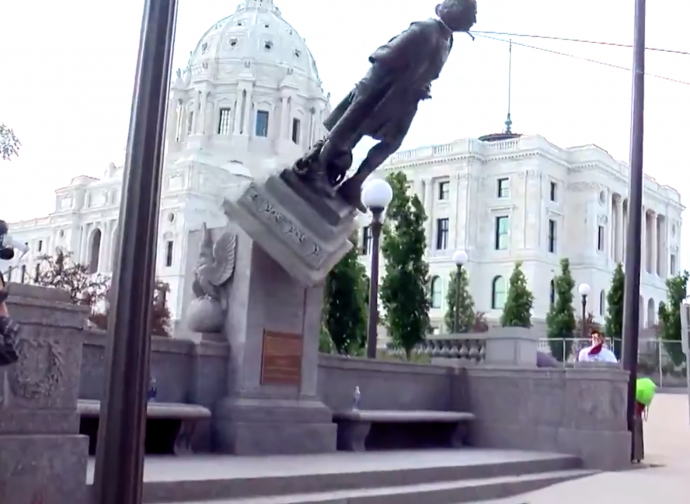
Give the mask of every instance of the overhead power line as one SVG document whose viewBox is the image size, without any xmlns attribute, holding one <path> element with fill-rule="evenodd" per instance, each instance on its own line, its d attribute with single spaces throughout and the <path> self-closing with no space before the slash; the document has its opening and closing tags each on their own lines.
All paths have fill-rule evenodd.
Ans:
<svg viewBox="0 0 690 504">
<path fill-rule="evenodd" d="M 528 38 L 544 39 L 571 42 L 617 47 L 628 48 L 633 48 L 632 44 L 626 44 L 601 41 L 595 41 L 582 39 L 568 38 L 553 36 L 526 34 L 521 34 L 490 31 L 472 31 L 473 34 L 482 35 L 493 35 Z M 647 51 L 651 51 L 690 56 L 690 51 L 686 51 L 663 48 L 645 47 Z"/>
<path fill-rule="evenodd" d="M 531 49 L 580 60 L 600 65 L 627 71 L 629 72 L 633 71 L 628 67 L 605 62 L 562 52 L 512 41 L 513 44 L 519 46 Z M 688 82 L 660 75 L 645 72 L 645 75 L 679 84 L 690 86 L 690 82 Z M 510 43 L 511 41 L 504 39 L 481 34 L 478 32 L 472 32 L 476 36 L 506 43 Z"/>
</svg>

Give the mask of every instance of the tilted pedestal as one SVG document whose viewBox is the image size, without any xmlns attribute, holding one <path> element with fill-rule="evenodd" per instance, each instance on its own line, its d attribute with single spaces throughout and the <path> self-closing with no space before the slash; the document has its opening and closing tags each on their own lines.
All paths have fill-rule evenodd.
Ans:
<svg viewBox="0 0 690 504">
<path fill-rule="evenodd" d="M 88 438 L 79 435 L 79 416 L 77 412 L 84 324 L 88 313 L 88 308 L 72 305 L 67 292 L 25 285 L 10 284 L 8 306 L 11 316 L 24 326 L 17 345 L 20 359 L 16 364 L 0 369 L 0 375 L 3 385 L 0 389 L 0 503 L 17 504 L 86 504 L 86 479 Z"/>
<path fill-rule="evenodd" d="M 341 201 L 315 199 L 291 173 L 285 172 L 261 184 L 253 183 L 232 200 L 226 200 L 224 208 L 229 218 L 239 227 L 234 278 L 227 288 L 228 310 L 225 331 L 231 346 L 229 396 L 218 405 L 214 415 L 215 440 L 223 451 L 240 454 L 286 454 L 332 452 L 336 450 L 336 430 L 331 411 L 317 398 L 318 349 L 323 299 L 323 283 L 328 272 L 352 246 L 348 239 L 353 229 L 354 210 Z"/>
</svg>

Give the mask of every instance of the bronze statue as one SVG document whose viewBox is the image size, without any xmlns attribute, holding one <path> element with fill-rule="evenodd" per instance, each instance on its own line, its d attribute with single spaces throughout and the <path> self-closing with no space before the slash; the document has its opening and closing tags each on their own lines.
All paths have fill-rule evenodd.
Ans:
<svg viewBox="0 0 690 504">
<path fill-rule="evenodd" d="M 477 8 L 476 0 L 444 0 L 436 8 L 436 18 L 414 23 L 406 30 L 375 51 L 369 58 L 371 65 L 369 72 L 337 106 L 323 124 L 329 132 L 326 138 L 315 145 L 312 150 L 294 164 L 293 170 L 317 192 L 332 198 L 338 193 L 349 203 L 362 211 L 366 211 L 360 199 L 361 186 L 366 178 L 400 147 L 416 114 L 419 102 L 430 98 L 431 82 L 438 78 L 452 47 L 454 32 L 468 32 L 476 22 Z M 353 176 L 344 181 L 346 173 L 352 165 L 352 150 L 365 135 L 380 141 L 369 152 Z"/>
</svg>

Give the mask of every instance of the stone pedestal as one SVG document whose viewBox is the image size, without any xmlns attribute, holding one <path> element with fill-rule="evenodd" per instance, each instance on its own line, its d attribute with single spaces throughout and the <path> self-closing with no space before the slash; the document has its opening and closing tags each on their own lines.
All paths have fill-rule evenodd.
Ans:
<svg viewBox="0 0 690 504">
<path fill-rule="evenodd" d="M 278 175 L 272 175 L 264 182 L 252 182 L 243 190 L 224 201 L 224 210 L 229 219 L 237 223 L 250 237 L 261 245 L 273 259 L 289 272 L 291 276 L 304 285 L 309 286 L 322 282 L 333 267 L 352 247 L 349 237 L 354 230 L 354 221 L 357 211 L 339 198 L 325 199 L 315 194 L 298 179 L 291 170 L 285 170 Z"/>
<path fill-rule="evenodd" d="M 527 328 L 515 327 L 502 327 L 498 328 L 492 328 L 486 337 L 485 358 L 485 364 L 526 367 L 537 367 L 537 355 L 539 343 L 539 336 L 538 332 Z"/>
<path fill-rule="evenodd" d="M 331 411 L 317 397 L 318 340 L 320 335 L 324 280 L 329 271 L 353 247 L 348 238 L 353 230 L 356 211 L 340 199 L 324 199 L 314 194 L 288 169 L 261 182 L 255 181 L 225 200 L 224 211 L 237 230 L 236 266 L 233 279 L 227 287 L 228 307 L 225 334 L 230 344 L 229 395 L 218 406 L 214 415 L 215 439 L 223 451 L 240 454 L 288 454 L 330 452 L 336 450 L 336 430 Z"/>
<path fill-rule="evenodd" d="M 64 504 L 86 504 L 87 438 L 79 435 L 79 417 L 77 410 L 84 325 L 89 309 L 72 305 L 66 292 L 26 285 L 10 284 L 9 313 L 24 327 L 18 342 L 19 363 L 0 369 L 3 385 L 0 391 L 0 503 L 25 504 Z"/>
<path fill-rule="evenodd" d="M 297 281 L 256 242 L 238 229 L 236 272 L 228 289 L 229 306 L 226 330 L 230 345 L 229 396 L 218 405 L 214 415 L 215 440 L 222 451 L 237 454 L 288 454 L 330 452 L 336 449 L 336 428 L 332 421 L 331 412 L 317 397 L 318 340 L 320 331 L 323 284 L 307 287 Z"/>
</svg>

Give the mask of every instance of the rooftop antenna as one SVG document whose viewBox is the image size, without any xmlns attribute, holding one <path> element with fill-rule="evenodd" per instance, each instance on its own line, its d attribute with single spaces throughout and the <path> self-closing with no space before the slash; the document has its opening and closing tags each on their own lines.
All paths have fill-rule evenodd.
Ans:
<svg viewBox="0 0 690 504">
<path fill-rule="evenodd" d="M 513 133 L 512 132 L 511 105 L 512 85 L 512 39 L 510 39 L 509 44 L 509 64 L 508 87 L 508 107 L 507 118 L 505 122 L 506 129 L 505 129 L 504 133 L 509 134 Z"/>
</svg>

